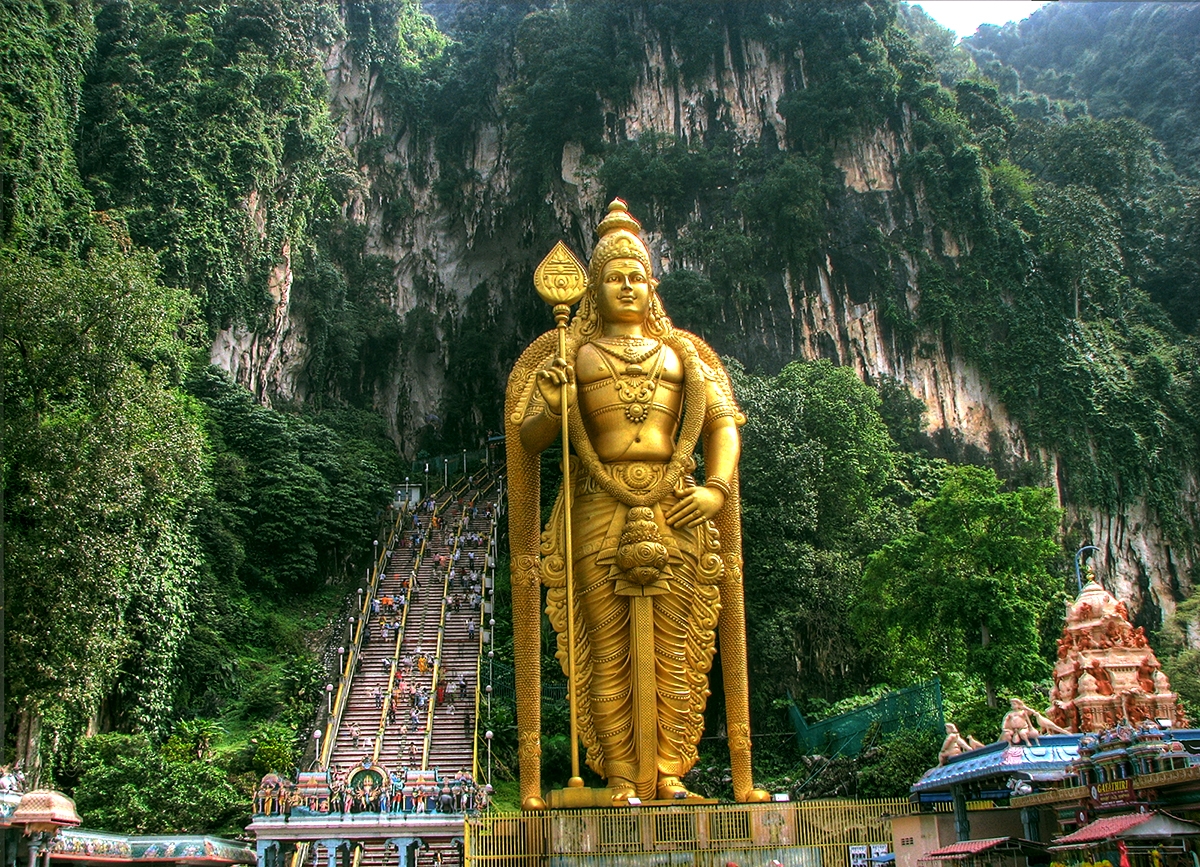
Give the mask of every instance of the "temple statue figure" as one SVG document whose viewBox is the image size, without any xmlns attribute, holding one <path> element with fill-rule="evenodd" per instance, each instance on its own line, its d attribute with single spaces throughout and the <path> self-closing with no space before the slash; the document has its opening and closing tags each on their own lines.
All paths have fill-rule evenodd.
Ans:
<svg viewBox="0 0 1200 867">
<path fill-rule="evenodd" d="M 578 730 L 590 768 L 606 780 L 613 801 L 689 798 L 680 778 L 696 763 L 711 666 L 719 633 L 735 797 L 742 802 L 769 798 L 751 782 L 738 473 L 740 413 L 727 374 L 713 350 L 697 337 L 674 327 L 663 309 L 639 224 L 617 199 L 599 226 L 580 305 L 568 327 L 560 304 L 565 353 L 560 353 L 555 332 L 544 333 L 520 357 L 509 379 L 506 407 L 515 645 L 518 683 L 518 726 L 522 805 L 540 808 L 539 626 L 540 586 L 546 586 L 546 611 L 557 633 L 558 657 L 573 684 Z M 568 414 L 570 491 L 560 489 L 545 530 L 539 527 L 539 454 L 560 439 L 563 411 Z M 704 457 L 704 481 L 695 479 L 697 448 Z M 573 568 L 573 597 L 567 599 L 566 560 Z M 563 516 L 570 510 L 570 542 Z"/>
<path fill-rule="evenodd" d="M 1016 746 L 1028 746 L 1038 743 L 1039 734 L 1070 734 L 1047 716 L 1039 713 L 1017 698 L 1011 698 L 1010 703 L 1010 710 L 1003 719 L 999 741 Z"/>
</svg>

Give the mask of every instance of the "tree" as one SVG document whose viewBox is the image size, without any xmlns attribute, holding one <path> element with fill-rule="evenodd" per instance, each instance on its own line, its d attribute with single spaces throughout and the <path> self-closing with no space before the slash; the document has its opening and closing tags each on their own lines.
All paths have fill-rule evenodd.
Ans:
<svg viewBox="0 0 1200 867">
<path fill-rule="evenodd" d="M 1049 488 L 1021 488 L 1007 493 L 992 470 L 969 466 L 951 467 L 935 499 L 917 505 L 918 527 L 883 547 L 868 562 L 857 616 L 862 639 L 872 646 L 893 684 L 947 672 L 963 672 L 983 678 L 989 706 L 995 706 L 997 689 L 1017 689 L 1050 673 L 1042 649 L 1042 629 L 1066 593 L 1063 579 L 1052 572 L 1059 550 L 1056 538 L 1061 515 Z"/>
<path fill-rule="evenodd" d="M 854 597 L 862 556 L 882 544 L 902 521 L 902 514 L 884 494 L 893 477 L 893 444 L 879 412 L 880 401 L 876 392 L 858 379 L 853 370 L 821 361 L 789 364 L 775 377 L 748 375 L 735 363 L 729 363 L 737 397 L 748 419 L 743 431 L 741 470 L 750 660 L 756 707 L 761 710 L 788 688 L 800 693 L 836 698 L 862 685 L 857 643 L 848 619 L 847 600 Z"/>
<path fill-rule="evenodd" d="M 246 819 L 246 798 L 233 787 L 222 769 L 208 762 L 191 759 L 173 760 L 154 747 L 146 736 L 111 733 L 96 736 L 86 741 L 82 755 L 80 781 L 74 792 L 77 807 L 87 827 L 114 832 L 146 834 L 235 832 L 240 830 Z"/>
<path fill-rule="evenodd" d="M 23 699 L 19 712 L 18 755 L 36 779 L 39 733 L 44 719 L 84 721 L 150 730 L 166 723 L 171 676 L 188 623 L 190 590 L 200 557 L 189 527 L 206 478 L 202 438 L 195 405 L 176 387 L 186 352 L 177 332 L 186 307 L 183 294 L 156 285 L 152 258 L 112 251 L 80 261 L 66 257 L 54 263 L 21 253 L 0 259 L 0 313 L 3 317 L 5 513 L 5 550 L 11 618 L 8 639 L 10 688 Z"/>
</svg>

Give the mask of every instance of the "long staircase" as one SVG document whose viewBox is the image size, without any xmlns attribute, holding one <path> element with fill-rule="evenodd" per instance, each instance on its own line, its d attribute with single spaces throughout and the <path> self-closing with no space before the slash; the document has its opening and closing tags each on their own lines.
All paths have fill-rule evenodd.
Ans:
<svg viewBox="0 0 1200 867">
<path fill-rule="evenodd" d="M 412 513 L 403 513 L 376 567 L 379 576 L 369 584 L 353 629 L 355 639 L 343 660 L 345 671 L 331 717 L 322 758 L 335 792 L 329 807 L 330 815 L 340 812 L 361 829 L 347 857 L 351 867 L 406 867 L 408 853 L 386 842 L 420 834 L 424 847 L 414 848 L 415 862 L 422 867 L 462 864 L 461 834 L 421 833 L 421 820 L 453 820 L 487 802 L 477 764 L 479 675 L 485 630 L 495 551 L 498 475 L 483 471 L 431 496 Z M 385 809 L 356 804 L 348 809 L 336 792 L 350 771 L 367 766 L 390 772 L 399 803 Z M 298 848 L 294 866 L 324 867 L 325 852 L 315 846 Z M 399 792 L 421 792 L 423 782 L 426 804 L 416 807 L 419 797 L 404 801 Z M 378 815 L 376 832 L 367 834 L 368 814 Z"/>
</svg>

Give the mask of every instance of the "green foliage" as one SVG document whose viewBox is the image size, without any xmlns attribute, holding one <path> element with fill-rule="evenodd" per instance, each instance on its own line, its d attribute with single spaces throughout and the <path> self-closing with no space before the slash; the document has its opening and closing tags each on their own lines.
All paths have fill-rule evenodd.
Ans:
<svg viewBox="0 0 1200 867">
<path fill-rule="evenodd" d="M 80 166 L 99 208 L 120 213 L 136 243 L 160 252 L 165 281 L 192 290 L 211 326 L 224 325 L 233 317 L 253 321 L 266 307 L 269 270 L 287 256 L 287 247 L 303 248 L 310 222 L 335 202 L 330 180 L 338 168 L 321 69 L 312 50 L 313 44 L 330 44 L 338 30 L 326 7 L 318 2 L 247 0 L 222 6 L 118 2 L 102 5 L 96 15 L 96 56 L 84 93 L 81 122 L 90 133 L 81 139 Z"/>
<path fill-rule="evenodd" d="M 991 695 L 996 689 L 1018 689 L 1049 674 L 1048 655 L 1042 645 L 1043 623 L 1060 611 L 1066 593 L 1062 578 L 1053 574 L 1060 551 L 1055 537 L 1061 516 L 1049 488 L 1022 488 L 1005 493 L 993 471 L 972 467 L 952 467 L 936 496 L 915 506 L 918 527 L 883 546 L 868 562 L 856 622 L 864 642 L 872 644 L 884 676 L 896 683 L 957 671 L 981 677 Z"/>
<path fill-rule="evenodd" d="M 908 797 L 910 793 L 910 786 L 929 768 L 936 764 L 941 743 L 941 739 L 936 732 L 925 730 L 902 730 L 885 739 L 880 746 L 865 753 L 859 763 L 857 798 L 885 798 Z"/>
<path fill-rule="evenodd" d="M 189 391 L 204 403 L 210 438 L 217 446 L 217 458 L 227 471 L 217 484 L 217 516 L 208 536 L 220 561 L 238 564 L 238 574 L 248 587 L 267 591 L 312 592 L 322 576 L 344 571 L 351 557 L 348 547 L 372 536 L 378 511 L 390 498 L 390 480 L 399 474 L 396 455 L 382 449 L 381 422 L 375 417 L 364 418 L 351 411 L 307 418 L 258 406 L 246 391 L 233 384 L 223 372 L 210 368 L 196 371 L 188 382 Z M 379 438 L 373 441 L 350 426 L 368 420 L 367 430 Z"/>
<path fill-rule="evenodd" d="M 37 0 L 15 0 L 0 7 L 0 54 L 3 58 L 4 75 L 0 77 L 0 203 L 0 244 L 34 248 L 77 249 L 89 234 L 91 202 L 80 181 L 72 148 L 79 107 L 81 72 L 92 50 L 90 5 Z"/>
<path fill-rule="evenodd" d="M 604 124 L 602 98 L 625 101 L 634 82 L 632 45 L 620 36 L 629 26 L 619 8 L 598 3 L 562 4 L 531 12 L 521 21 L 515 36 L 516 78 L 508 93 L 511 104 L 511 130 L 515 138 L 514 155 L 528 182 L 536 183 L 539 191 L 548 177 L 559 176 L 563 144 L 577 141 L 590 153 L 600 150 Z"/>
<path fill-rule="evenodd" d="M 949 89 L 963 79 L 969 77 L 974 70 L 974 64 L 969 52 L 961 46 L 955 32 L 942 26 L 925 12 L 920 5 L 901 2 L 897 22 L 914 41 L 919 49 L 929 56 L 938 72 L 940 83 Z"/>
<path fill-rule="evenodd" d="M 165 755 L 141 735 L 103 734 L 87 740 L 83 749 L 80 781 L 74 792 L 77 807 L 86 826 L 95 830 L 141 834 L 194 833 L 238 833 L 248 820 L 247 798 L 230 785 L 223 770 L 205 761 Z"/>
<path fill-rule="evenodd" d="M 10 611 L 7 664 L 10 688 L 36 713 L 62 707 L 89 708 L 108 698 L 121 708 L 121 724 L 141 729 L 157 730 L 169 708 L 170 679 L 190 617 L 190 598 L 201 556 L 189 528 L 207 484 L 203 460 L 204 443 L 196 405 L 177 386 L 185 348 L 175 333 L 186 298 L 156 283 L 150 257 L 113 252 L 78 261 L 68 258 L 50 263 L 29 255 L 6 254 L 0 262 L 4 366 L 5 553 Z"/>
<path fill-rule="evenodd" d="M 1172 320 L 1185 331 L 1195 331 L 1200 300 L 1193 229 L 1195 218 L 1184 202 L 1195 197 L 1195 179 L 1200 176 L 1200 153 L 1192 133 L 1197 121 L 1195 106 L 1182 97 L 1194 86 L 1195 33 L 1200 17 L 1194 8 L 1170 4 L 1102 4 L 1039 9 L 1018 29 L 987 26 L 965 42 L 987 74 L 994 78 L 1018 76 L 1030 91 L 1085 104 L 1093 117 L 1075 116 L 1070 124 L 1029 124 L 1021 144 L 1040 174 L 1059 183 L 1085 184 L 1096 191 L 1116 214 L 1124 235 L 1120 243 L 1134 281 L 1171 313 Z M 1017 106 L 1032 106 L 1033 97 L 1023 94 Z M 1183 191 L 1174 170 L 1188 180 Z"/>
<path fill-rule="evenodd" d="M 295 727 L 274 723 L 261 723 L 254 728 L 250 736 L 250 742 L 253 747 L 253 769 L 260 778 L 268 773 L 287 775 L 293 774 L 299 756 L 299 750 L 297 746 L 298 735 Z"/>
<path fill-rule="evenodd" d="M 889 39 L 900 33 L 892 28 L 896 12 L 894 4 L 883 2 L 856 3 L 822 2 L 795 4 L 791 15 L 777 24 L 775 50 L 783 55 L 801 48 L 804 54 L 805 87 L 792 90 L 780 99 L 778 109 L 788 122 L 788 138 L 803 151 L 808 153 L 834 142 L 842 142 L 883 122 L 896 107 L 901 85 L 901 71 L 889 61 Z"/>
<path fill-rule="evenodd" d="M 1200 647 L 1196 647 L 1196 637 L 1200 631 L 1200 596 L 1195 595 L 1179 605 L 1174 615 L 1168 619 L 1159 637 L 1162 643 L 1159 654 L 1159 658 L 1174 690 L 1183 702 L 1188 718 L 1194 722 L 1200 718 Z"/>
<path fill-rule="evenodd" d="M 843 696 L 864 681 L 846 601 L 855 597 L 863 558 L 903 526 L 903 515 L 887 497 L 894 473 L 892 442 L 880 416 L 878 395 L 848 370 L 823 362 L 789 364 L 777 377 L 749 376 L 735 363 L 729 364 L 739 402 L 748 419 L 744 428 L 741 470 L 751 677 L 758 690 L 754 704 L 761 713 L 785 689 L 826 698 Z"/>
<path fill-rule="evenodd" d="M 1047 94 L 1053 98 L 1087 100 L 1090 110 L 1099 118 L 1131 117 L 1147 125 L 1168 149 L 1178 167 L 1194 175 L 1200 165 L 1200 153 L 1193 132 L 1199 119 L 1195 102 L 1188 98 L 1196 79 L 1196 34 L 1200 24 L 1200 13 L 1192 6 L 1168 3 L 1126 4 L 1050 5 L 1037 10 L 1020 27 L 985 25 L 964 43 L 980 63 L 994 64 L 990 69 L 1015 71 L 1026 89 Z"/>
</svg>

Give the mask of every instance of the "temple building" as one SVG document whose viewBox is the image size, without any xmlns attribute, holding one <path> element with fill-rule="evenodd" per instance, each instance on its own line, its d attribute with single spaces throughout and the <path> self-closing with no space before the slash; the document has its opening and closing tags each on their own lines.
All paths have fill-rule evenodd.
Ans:
<svg viewBox="0 0 1200 867">
<path fill-rule="evenodd" d="M 1057 659 L 1047 716 L 1058 725 L 1072 732 L 1098 732 L 1123 723 L 1135 726 L 1150 723 L 1160 727 L 1184 728 L 1187 722 L 1177 697 L 1146 639 L 1143 628 L 1130 625 L 1126 604 L 1111 595 L 1089 574 L 1089 580 L 1074 603 L 1068 607 L 1063 634 L 1058 643 Z"/>
<path fill-rule="evenodd" d="M 1026 865 L 1050 863 L 1062 867 L 1085 864 L 1127 867 L 1192 867 L 1200 862 L 1200 730 L 1187 728 L 1188 720 L 1141 628 L 1132 627 L 1125 604 L 1115 598 L 1089 575 L 1089 580 L 1068 608 L 1047 711 L 1041 715 L 1014 700 L 1014 712 L 1027 734 L 1016 738 L 1006 723 L 996 744 L 967 744 L 950 724 L 941 762 L 913 785 L 911 800 L 924 808 L 915 815 L 894 817 L 892 825 L 896 867 Z"/>
</svg>

